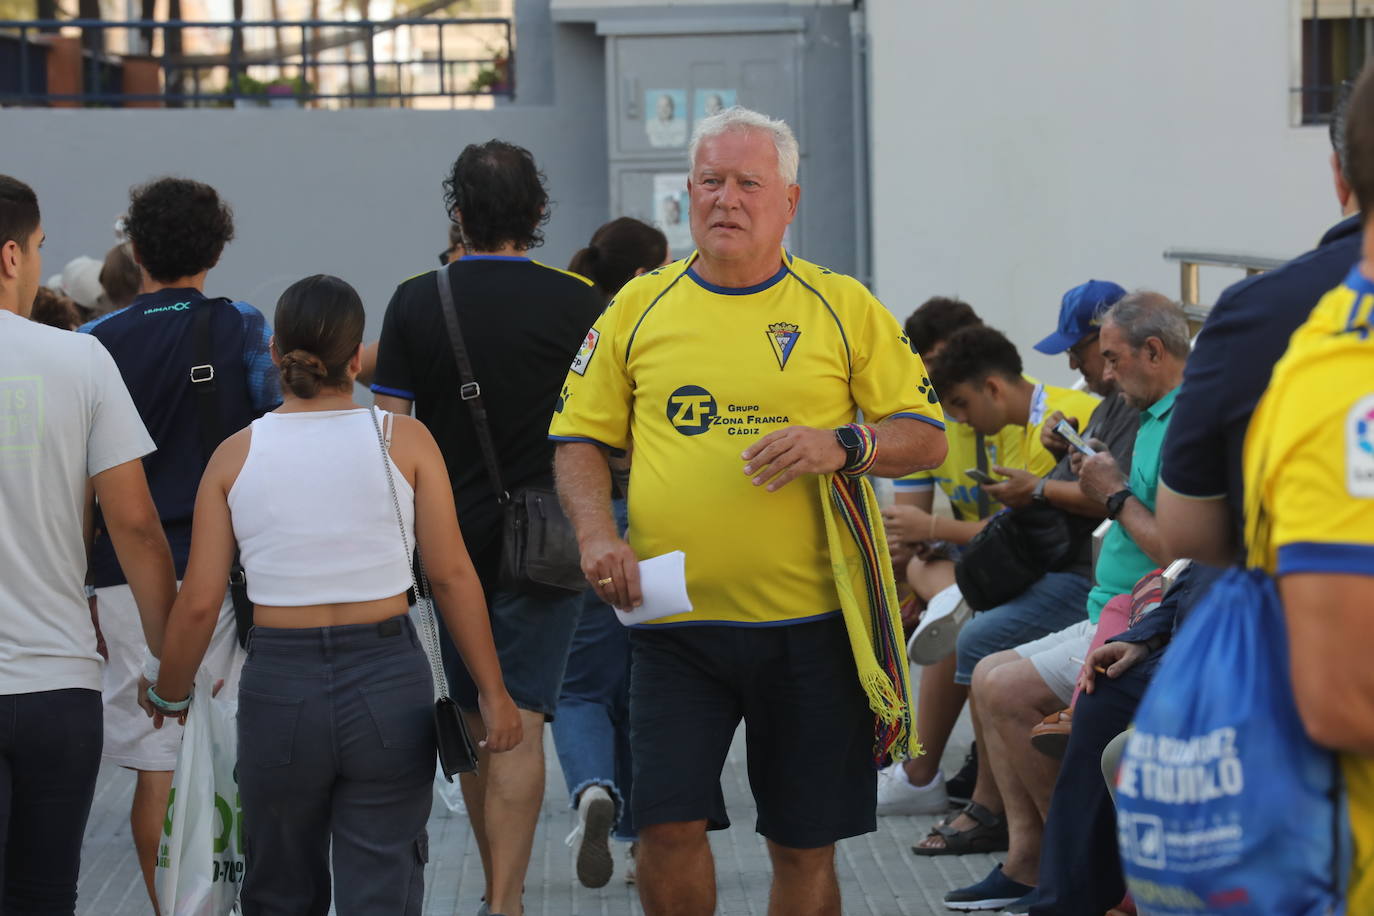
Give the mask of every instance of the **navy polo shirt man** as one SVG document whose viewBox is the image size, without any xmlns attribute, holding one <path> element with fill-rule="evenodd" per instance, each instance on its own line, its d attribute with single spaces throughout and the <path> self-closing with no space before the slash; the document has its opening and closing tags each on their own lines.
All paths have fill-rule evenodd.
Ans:
<svg viewBox="0 0 1374 916">
<path fill-rule="evenodd" d="M 1332 126 L 1332 167 L 1336 194 L 1345 218 L 1327 231 L 1316 248 L 1271 272 L 1244 279 L 1225 290 L 1209 314 L 1187 365 L 1164 444 L 1156 513 L 1169 554 L 1194 559 L 1159 608 L 1112 641 L 1127 669 L 1115 678 L 1096 677 L 1093 692 L 1082 694 L 1075 708 L 1072 729 L 1045 826 L 1037 898 L 1028 911 L 1033 916 L 1098 916 L 1121 901 L 1126 889 L 1117 844 L 1115 808 L 1100 771 L 1103 748 L 1129 725 L 1174 630 L 1220 575 L 1222 568 L 1241 559 L 1244 491 L 1241 459 L 1250 417 L 1292 335 L 1327 291 L 1339 285 L 1360 256 L 1362 240 L 1357 203 L 1342 170 L 1344 110 L 1338 110 Z"/>
<path fill-rule="evenodd" d="M 184 575 L 190 548 L 192 516 L 201 476 L 217 443 L 281 403 L 279 377 L 270 355 L 270 331 L 263 315 L 250 305 L 204 295 L 206 277 L 233 236 L 232 213 L 213 188 L 191 180 L 163 178 L 132 190 L 126 225 L 135 258 L 141 268 L 143 292 L 127 307 L 81 327 L 109 350 L 157 450 L 143 459 L 151 494 L 171 550 L 178 580 Z M 153 873 L 182 731 L 176 728 L 155 729 L 138 705 L 146 646 L 129 584 L 108 535 L 97 530 L 89 565 L 96 590 L 96 610 L 109 655 L 103 677 L 105 762 L 137 771 L 131 823 L 134 842 L 150 898 L 154 900 Z M 215 679 L 225 679 L 229 697 L 236 695 L 238 671 L 242 664 L 231 599 L 226 598 L 204 663 Z"/>
</svg>

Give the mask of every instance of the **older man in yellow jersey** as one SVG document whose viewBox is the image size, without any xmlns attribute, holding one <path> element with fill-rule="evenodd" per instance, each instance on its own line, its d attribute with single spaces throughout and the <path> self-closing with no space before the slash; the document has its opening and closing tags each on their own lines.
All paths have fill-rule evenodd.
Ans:
<svg viewBox="0 0 1374 916">
<path fill-rule="evenodd" d="M 836 474 L 904 475 L 939 464 L 946 450 L 939 400 L 895 318 L 858 282 L 787 253 L 781 243 L 799 202 L 797 143 L 786 123 L 734 107 L 700 122 L 693 137 L 688 185 L 695 254 L 628 283 L 598 321 L 568 378 L 567 392 L 551 426 L 560 493 L 578 531 L 585 573 L 605 600 L 624 609 L 640 603 L 637 560 L 683 549 L 692 611 L 635 628 L 632 634 L 631 739 L 635 761 L 634 819 L 640 829 L 640 895 L 648 916 L 710 916 L 716 909 L 714 866 L 705 831 L 729 826 L 720 786 L 720 771 L 740 720 L 746 723 L 750 781 L 775 872 L 768 913 L 778 916 L 838 916 L 841 910 L 833 843 L 875 829 L 874 717 L 858 678 L 830 553 L 824 485 Z M 607 452 L 626 448 L 634 440 L 629 502 L 630 544 L 618 538 L 610 509 Z"/>
</svg>

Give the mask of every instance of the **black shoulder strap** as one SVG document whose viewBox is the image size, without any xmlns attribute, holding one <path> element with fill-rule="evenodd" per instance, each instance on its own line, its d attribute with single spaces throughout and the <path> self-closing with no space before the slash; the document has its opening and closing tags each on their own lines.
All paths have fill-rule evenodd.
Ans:
<svg viewBox="0 0 1374 916">
<path fill-rule="evenodd" d="M 471 361 L 463 339 L 451 287 L 450 264 L 435 272 L 441 307 L 460 378 L 459 398 L 468 404 L 493 491 L 500 502 L 504 503 L 509 496 L 504 487 L 484 405 L 481 396 L 481 388 L 474 376 Z"/>
<path fill-rule="evenodd" d="M 216 390 L 215 375 L 212 358 L 211 321 L 215 299 L 200 303 L 193 320 L 192 338 L 194 363 L 190 368 L 189 374 L 191 387 L 196 394 L 199 418 L 200 436 L 204 458 L 207 462 L 224 438 Z"/>
<path fill-rule="evenodd" d="M 989 467 L 986 451 L 985 438 L 982 433 L 976 433 L 975 443 L 977 468 L 984 473 L 988 473 Z M 978 496 L 977 500 L 978 516 L 980 520 L 988 517 L 990 513 L 990 499 L 980 483 L 978 487 Z"/>
</svg>

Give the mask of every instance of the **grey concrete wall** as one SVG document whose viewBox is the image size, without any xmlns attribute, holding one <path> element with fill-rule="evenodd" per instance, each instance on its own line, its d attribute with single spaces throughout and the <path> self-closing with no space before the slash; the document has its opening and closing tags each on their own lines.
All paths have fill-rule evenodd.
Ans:
<svg viewBox="0 0 1374 916">
<path fill-rule="evenodd" d="M 100 257 L 114 242 L 112 224 L 126 206 L 129 186 L 167 173 L 212 183 L 235 209 L 237 236 L 210 277 L 208 292 L 249 300 L 270 314 L 281 291 L 294 280 L 317 272 L 335 273 L 356 286 L 368 307 L 368 337 L 378 334 L 383 310 L 397 282 L 436 265 L 448 233 L 440 183 L 463 145 L 498 137 L 529 147 L 544 170 L 554 205 L 545 243 L 533 256 L 561 268 L 607 216 L 606 130 L 598 40 L 589 26 L 557 26 L 549 37 L 556 48 L 558 105 L 509 105 L 490 111 L 422 112 L 384 109 L 343 111 L 210 110 L 192 111 L 0 110 L 0 171 L 31 183 L 39 195 L 48 242 L 44 250 L 46 278 L 77 254 Z"/>
</svg>

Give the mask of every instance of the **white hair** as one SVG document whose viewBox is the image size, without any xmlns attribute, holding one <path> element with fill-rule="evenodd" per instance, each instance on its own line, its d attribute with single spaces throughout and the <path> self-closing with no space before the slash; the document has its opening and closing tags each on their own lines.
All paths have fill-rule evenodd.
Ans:
<svg viewBox="0 0 1374 916">
<path fill-rule="evenodd" d="M 788 185 L 796 184 L 799 165 L 799 147 L 793 131 L 785 121 L 771 118 L 759 112 L 739 106 L 733 106 L 696 123 L 688 149 L 690 163 L 695 166 L 696 156 L 701 143 L 707 139 L 737 130 L 756 130 L 764 133 L 772 140 L 777 153 L 779 173 Z"/>
</svg>

